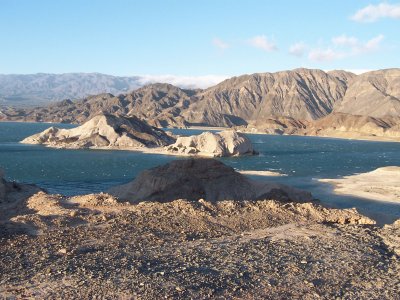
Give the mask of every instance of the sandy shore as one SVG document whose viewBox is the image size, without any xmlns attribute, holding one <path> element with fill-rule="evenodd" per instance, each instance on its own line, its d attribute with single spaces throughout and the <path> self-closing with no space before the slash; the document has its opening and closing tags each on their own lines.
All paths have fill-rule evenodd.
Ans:
<svg viewBox="0 0 400 300">
<path fill-rule="evenodd" d="M 391 167 L 387 167 L 379 168 L 373 171 L 365 173 L 346 176 L 340 179 L 321 179 L 318 181 L 334 184 L 334 192 L 338 194 L 349 195 L 374 200 L 396 203 L 400 203 L 400 167 L 393 166 Z"/>
<path fill-rule="evenodd" d="M 280 172 L 269 171 L 265 171 L 247 170 L 238 170 L 236 171 L 244 175 L 250 175 L 265 176 L 269 177 L 276 176 L 287 176 L 287 174 L 280 173 Z"/>
</svg>

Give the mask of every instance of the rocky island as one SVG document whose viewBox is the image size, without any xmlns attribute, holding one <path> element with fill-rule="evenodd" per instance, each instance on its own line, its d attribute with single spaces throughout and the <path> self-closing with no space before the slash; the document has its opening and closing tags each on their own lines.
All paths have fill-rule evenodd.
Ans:
<svg viewBox="0 0 400 300">
<path fill-rule="evenodd" d="M 253 155 L 256 153 L 250 140 L 242 133 L 238 133 L 231 130 L 218 133 L 205 132 L 198 136 L 180 137 L 177 138 L 171 134 L 167 133 L 161 129 L 151 126 L 135 117 L 128 117 L 109 114 L 99 114 L 82 125 L 72 129 L 60 129 L 56 127 L 51 127 L 37 134 L 28 137 L 22 140 L 20 143 L 45 145 L 51 147 L 59 148 L 82 149 L 88 148 L 93 149 L 129 150 L 171 155 L 190 156 L 201 156 L 224 157 L 230 156 Z"/>
<path fill-rule="evenodd" d="M 87 122 L 82 125 L 72 129 L 60 129 L 55 127 L 51 127 L 42 132 L 26 138 L 20 142 L 30 144 L 43 144 L 51 147 L 66 148 L 101 148 L 116 149 L 152 147 L 158 147 L 165 146 L 174 142 L 174 138 L 168 135 L 162 130 L 152 127 L 135 117 L 130 117 L 118 116 L 110 114 L 99 114 Z"/>
<path fill-rule="evenodd" d="M 222 157 L 230 156 L 253 155 L 256 153 L 250 140 L 242 133 L 236 132 L 232 130 L 227 130 L 218 133 L 206 132 L 199 135 L 195 135 L 187 137 L 178 137 L 175 143 L 166 147 L 166 150 L 172 153 L 181 154 L 196 154 L 201 156 Z"/>
</svg>

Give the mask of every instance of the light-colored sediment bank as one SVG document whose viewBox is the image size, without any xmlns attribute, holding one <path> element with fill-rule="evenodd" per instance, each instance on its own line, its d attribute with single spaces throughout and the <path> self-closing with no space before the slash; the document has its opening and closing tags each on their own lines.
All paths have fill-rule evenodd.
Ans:
<svg viewBox="0 0 400 300">
<path fill-rule="evenodd" d="M 349 195 L 373 200 L 397 203 L 400 203 L 400 167 L 394 166 L 382 167 L 370 172 L 348 176 L 337 179 L 319 179 L 320 182 L 330 183 L 334 185 L 334 192 L 338 194 Z"/>
<path fill-rule="evenodd" d="M 244 175 L 250 175 L 265 176 L 269 177 L 280 176 L 287 176 L 287 174 L 285 174 L 278 172 L 265 170 L 261 171 L 253 170 L 238 170 L 236 171 Z"/>
</svg>

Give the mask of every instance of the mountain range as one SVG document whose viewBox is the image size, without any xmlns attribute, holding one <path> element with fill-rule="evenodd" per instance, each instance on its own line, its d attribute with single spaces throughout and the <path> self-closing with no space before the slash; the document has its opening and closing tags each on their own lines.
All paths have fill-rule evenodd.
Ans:
<svg viewBox="0 0 400 300">
<path fill-rule="evenodd" d="M 58 101 L 66 99 L 77 99 L 92 95 L 98 94 L 103 92 L 116 93 L 116 94 L 126 92 L 137 88 L 143 85 L 140 81 L 141 77 L 137 76 L 131 77 L 120 77 L 96 73 L 76 73 L 54 74 L 39 73 L 26 75 L 14 74 L 0 74 L 0 105 L 17 105 L 19 106 L 44 105 L 50 102 Z"/>
<path fill-rule="evenodd" d="M 118 114 L 138 117 L 157 127 L 177 127 L 191 125 L 232 127 L 230 126 L 240 126 L 245 128 L 249 126 L 262 127 L 268 126 L 283 128 L 312 128 L 317 131 L 316 125 L 322 126 L 318 120 L 342 121 L 350 122 L 348 117 L 344 118 L 343 115 L 352 115 L 379 118 L 378 124 L 395 125 L 400 117 L 400 69 L 389 69 L 369 72 L 359 75 L 344 71 L 326 71 L 303 68 L 272 73 L 260 73 L 230 78 L 210 88 L 193 90 L 179 88 L 173 85 L 160 83 L 147 85 L 126 93 L 116 95 L 105 93 L 73 101 L 67 100 L 36 108 L 3 109 L 0 113 L 0 120 L 52 122 L 83 123 L 100 112 Z M 282 133 L 287 133 L 291 130 L 283 130 Z M 329 114 L 331 118 L 325 119 Z M 391 118 L 387 123 L 386 118 Z"/>
</svg>

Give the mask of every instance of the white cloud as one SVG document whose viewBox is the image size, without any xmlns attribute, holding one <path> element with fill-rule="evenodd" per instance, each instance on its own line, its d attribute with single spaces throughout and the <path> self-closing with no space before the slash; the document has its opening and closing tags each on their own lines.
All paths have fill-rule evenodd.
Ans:
<svg viewBox="0 0 400 300">
<path fill-rule="evenodd" d="M 318 49 L 312 49 L 309 53 L 308 57 L 310 60 L 317 61 L 331 61 L 343 58 L 347 55 L 346 54 L 330 48 L 324 49 L 316 48 Z"/>
<path fill-rule="evenodd" d="M 256 48 L 258 48 L 268 52 L 275 51 L 277 50 L 277 48 L 276 44 L 272 41 L 271 41 L 264 35 L 259 35 L 261 36 L 256 36 L 248 40 L 248 43 L 252 46 Z"/>
<path fill-rule="evenodd" d="M 289 54 L 299 57 L 303 56 L 305 51 L 307 47 L 303 42 L 299 42 L 290 46 L 289 50 Z"/>
<path fill-rule="evenodd" d="M 365 42 L 360 42 L 357 38 L 349 36 L 343 35 L 336 37 L 332 38 L 332 46 L 326 48 L 322 48 L 312 49 L 311 50 L 308 56 L 310 60 L 319 61 L 331 61 L 341 59 L 348 57 L 355 56 L 372 52 L 377 51 L 379 48 L 384 36 L 381 34 Z"/>
<path fill-rule="evenodd" d="M 228 48 L 229 48 L 229 44 L 218 38 L 214 38 L 212 41 L 213 45 L 217 47 L 219 49 L 224 50 Z"/>
<path fill-rule="evenodd" d="M 356 46 L 359 42 L 357 38 L 348 36 L 343 34 L 343 35 L 332 38 L 332 41 L 334 45 L 339 46 L 352 46 L 350 47 Z"/>
<path fill-rule="evenodd" d="M 380 44 L 384 38 L 384 35 L 381 34 L 371 39 L 362 47 L 364 50 L 371 51 L 377 50 L 379 48 Z"/>
<path fill-rule="evenodd" d="M 400 3 L 397 4 L 381 3 L 377 5 L 369 5 L 357 11 L 351 18 L 352 20 L 360 22 L 372 22 L 376 21 L 381 18 L 389 18 L 400 19 Z"/>
<path fill-rule="evenodd" d="M 141 85 L 144 85 L 152 83 L 167 83 L 183 88 L 195 89 L 198 88 L 207 88 L 211 86 L 215 85 L 228 78 L 230 76 L 215 75 L 193 76 L 180 76 L 172 75 L 166 74 L 168 75 L 141 75 L 138 80 Z"/>
</svg>

